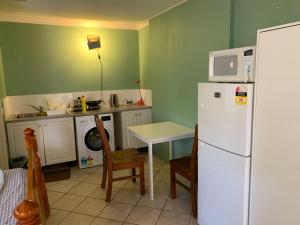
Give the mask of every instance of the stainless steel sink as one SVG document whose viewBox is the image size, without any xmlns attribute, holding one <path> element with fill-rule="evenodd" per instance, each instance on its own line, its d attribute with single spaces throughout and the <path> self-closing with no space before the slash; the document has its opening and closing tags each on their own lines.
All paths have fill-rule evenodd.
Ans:
<svg viewBox="0 0 300 225">
<path fill-rule="evenodd" d="M 29 118 L 41 116 L 45 116 L 47 115 L 45 111 L 45 113 L 36 112 L 32 112 L 34 113 L 18 113 L 16 114 L 16 118 Z"/>
</svg>

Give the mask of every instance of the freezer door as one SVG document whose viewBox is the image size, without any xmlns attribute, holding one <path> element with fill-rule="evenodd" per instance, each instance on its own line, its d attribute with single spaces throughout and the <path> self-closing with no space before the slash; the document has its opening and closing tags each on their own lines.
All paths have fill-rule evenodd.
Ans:
<svg viewBox="0 0 300 225">
<path fill-rule="evenodd" d="M 251 142 L 252 120 L 253 92 L 253 84 L 237 83 L 198 83 L 198 115 L 199 137 L 200 140 L 207 143 L 230 152 L 244 156 L 251 156 Z"/>
<path fill-rule="evenodd" d="M 202 225 L 248 225 L 249 186 L 250 178 L 250 157 L 244 157 L 229 153 L 206 144 L 202 142 L 199 142 L 198 165 L 198 223 Z"/>
</svg>

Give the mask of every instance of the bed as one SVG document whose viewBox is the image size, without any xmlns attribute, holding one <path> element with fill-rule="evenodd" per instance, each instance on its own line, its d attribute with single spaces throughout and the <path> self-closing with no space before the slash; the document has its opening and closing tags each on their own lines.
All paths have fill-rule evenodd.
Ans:
<svg viewBox="0 0 300 225">
<path fill-rule="evenodd" d="M 34 130 L 28 128 L 24 130 L 25 136 L 25 142 L 27 146 L 28 154 L 28 168 L 27 170 L 19 168 L 4 171 L 0 170 L 0 225 L 36 225 L 45 224 L 45 218 L 49 216 L 50 212 L 48 198 L 43 175 L 41 171 L 41 167 L 40 160 L 37 154 L 38 148 L 36 138 L 34 134 Z"/>
</svg>

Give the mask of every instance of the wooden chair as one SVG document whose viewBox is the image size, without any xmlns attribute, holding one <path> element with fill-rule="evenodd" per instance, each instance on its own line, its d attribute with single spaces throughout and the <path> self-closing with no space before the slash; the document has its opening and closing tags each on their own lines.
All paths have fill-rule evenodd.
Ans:
<svg viewBox="0 0 300 225">
<path fill-rule="evenodd" d="M 27 199 L 18 204 L 14 211 L 14 215 L 17 221 L 16 224 L 19 225 L 36 225 L 45 224 L 45 218 L 50 215 L 50 210 L 48 198 L 43 174 L 41 170 L 41 165 L 39 156 L 37 155 L 38 149 L 37 142 L 36 138 L 34 134 L 34 130 L 30 128 L 24 129 L 25 138 L 28 154 L 28 161 L 27 184 Z"/>
<path fill-rule="evenodd" d="M 191 192 L 192 206 L 192 212 L 194 217 L 196 217 L 197 213 L 197 198 L 196 194 L 197 190 L 196 191 L 197 169 L 197 163 L 198 141 L 198 125 L 196 125 L 195 128 L 194 142 L 193 143 L 192 152 L 191 156 L 177 159 L 170 160 L 170 166 L 171 188 L 171 198 L 174 199 L 176 198 L 176 183 L 178 184 L 190 192 Z M 190 187 L 187 186 L 177 179 L 176 178 L 176 173 L 180 174 L 182 176 L 188 180 L 189 180 L 191 184 Z"/>
<path fill-rule="evenodd" d="M 106 202 L 109 202 L 111 200 L 112 186 L 112 182 L 130 179 L 134 182 L 136 181 L 136 178 L 140 178 L 140 191 L 141 195 L 145 194 L 144 169 L 145 158 L 138 153 L 135 149 L 120 150 L 112 152 L 107 138 L 105 132 L 103 122 L 97 115 L 95 117 L 96 123 L 100 137 L 103 147 L 103 172 L 101 188 L 105 188 L 107 179 L 108 183 L 106 197 Z M 121 177 L 113 178 L 113 171 L 123 170 L 126 169 L 131 169 L 132 175 Z M 139 168 L 139 174 L 136 174 L 136 168 Z"/>
</svg>

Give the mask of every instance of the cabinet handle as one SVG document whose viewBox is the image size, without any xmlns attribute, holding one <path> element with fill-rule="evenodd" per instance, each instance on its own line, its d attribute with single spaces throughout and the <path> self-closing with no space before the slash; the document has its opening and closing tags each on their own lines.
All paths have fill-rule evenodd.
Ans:
<svg viewBox="0 0 300 225">
<path fill-rule="evenodd" d="M 141 113 L 139 113 L 139 116 L 141 116 Z"/>
</svg>

